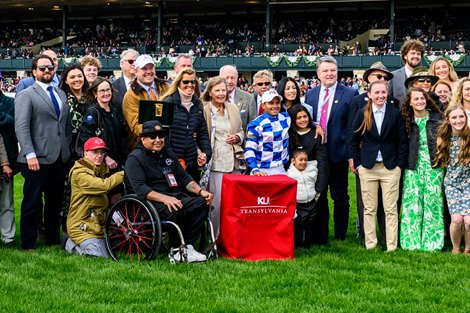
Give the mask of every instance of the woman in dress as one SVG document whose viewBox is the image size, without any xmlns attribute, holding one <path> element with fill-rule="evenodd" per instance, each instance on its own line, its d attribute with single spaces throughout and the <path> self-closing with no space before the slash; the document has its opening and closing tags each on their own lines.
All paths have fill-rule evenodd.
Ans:
<svg viewBox="0 0 470 313">
<path fill-rule="evenodd" d="M 225 173 L 240 173 L 240 162 L 243 157 L 243 145 L 244 135 L 239 111 L 236 105 L 227 102 L 227 90 L 225 78 L 218 76 L 210 79 L 202 97 L 204 108 L 204 113 L 212 149 L 212 158 L 210 159 L 208 189 L 214 196 L 213 204 L 214 208 L 211 218 L 216 236 L 217 238 L 220 231 L 220 207 L 222 180 Z"/>
<path fill-rule="evenodd" d="M 452 64 L 443 56 L 439 56 L 430 64 L 429 74 L 437 76 L 440 80 L 444 80 L 451 84 L 452 91 L 456 88 L 458 83 L 458 76 Z"/>
<path fill-rule="evenodd" d="M 295 150 L 300 149 L 307 153 L 307 161 L 317 161 L 317 167 L 318 173 L 315 184 L 315 190 L 309 190 L 309 192 L 315 193 L 315 203 L 320 195 L 326 191 L 329 175 L 329 165 L 326 147 L 321 141 L 321 137 L 316 136 L 311 117 L 307 108 L 299 104 L 295 104 L 290 108 L 289 112 L 291 119 L 291 126 L 289 130 L 289 155 L 292 156 Z M 302 223 L 300 219 L 296 219 L 296 245 L 300 246 L 309 247 L 310 245 L 319 243 L 322 241 L 320 228 L 324 223 L 321 221 L 328 216 L 323 216 L 323 212 L 317 212 L 316 202 L 314 205 L 304 208 L 308 216 L 311 217 L 307 223 Z"/>
<path fill-rule="evenodd" d="M 446 172 L 444 182 L 445 192 L 451 217 L 450 234 L 453 247 L 452 254 L 459 254 L 462 234 L 462 225 L 464 229 L 465 247 L 464 254 L 470 254 L 470 131 L 467 125 L 467 117 L 461 105 L 452 103 L 446 110 L 444 123 L 439 129 L 437 143 L 437 148 L 435 164 L 446 168 Z"/>
<path fill-rule="evenodd" d="M 202 104 L 199 98 L 200 94 L 200 83 L 196 76 L 196 72 L 191 68 L 184 68 L 177 76 L 166 92 L 162 95 L 161 99 L 166 102 L 174 103 L 175 107 L 174 118 L 174 122 L 170 129 L 170 134 L 169 138 L 170 146 L 186 170 L 196 182 L 200 180 L 200 168 L 206 164 L 211 158 L 212 151 L 208 134 L 206 121 L 204 117 Z"/>
<path fill-rule="evenodd" d="M 443 194 L 442 190 L 443 172 L 442 168 L 433 168 L 432 165 L 435 155 L 437 132 L 443 116 L 436 104 L 422 88 L 410 87 L 404 101 L 401 106 L 401 111 L 404 118 L 407 134 L 409 141 L 408 160 L 403 179 L 403 193 L 400 238 L 401 247 L 406 250 L 436 251 L 443 248 L 444 240 Z"/>
<path fill-rule="evenodd" d="M 440 80 L 432 87 L 431 91 L 435 93 L 438 96 L 441 103 L 445 111 L 449 103 L 452 93 L 452 87 L 451 85 L 448 81 L 444 80 Z"/>
<path fill-rule="evenodd" d="M 467 115 L 467 122 L 469 127 L 470 125 L 470 77 L 466 77 L 466 78 L 461 79 L 458 84 L 458 85 L 454 91 L 450 103 L 455 104 L 460 104 L 464 109 Z"/>
</svg>

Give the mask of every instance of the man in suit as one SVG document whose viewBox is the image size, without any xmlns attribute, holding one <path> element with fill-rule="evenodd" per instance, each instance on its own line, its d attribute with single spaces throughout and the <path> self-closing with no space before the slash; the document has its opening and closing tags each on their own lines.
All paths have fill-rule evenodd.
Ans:
<svg viewBox="0 0 470 313">
<path fill-rule="evenodd" d="M 330 193 L 334 203 L 334 227 L 335 231 L 334 236 L 336 240 L 345 240 L 349 221 L 348 171 L 348 152 L 347 147 L 348 125 L 347 126 L 349 107 L 352 98 L 359 93 L 355 90 L 337 83 L 338 75 L 337 61 L 332 56 L 327 56 L 320 58 L 317 62 L 317 74 L 320 81 L 321 85 L 310 90 L 306 93 L 305 102 L 313 107 L 313 114 L 312 119 L 321 126 L 325 134 L 325 140 L 328 153 L 330 172 L 330 176 L 328 184 L 330 188 Z M 318 204 L 319 225 L 315 228 L 316 232 L 314 240 L 316 244 L 326 244 L 328 239 L 328 225 L 329 215 L 328 202 L 326 192 L 320 196 Z"/>
<path fill-rule="evenodd" d="M 382 81 L 375 81 L 370 86 L 368 95 L 371 100 L 364 108 L 358 112 L 353 124 L 353 128 L 359 131 L 354 132 L 349 145 L 350 154 L 353 161 L 353 171 L 358 173 L 360 177 L 362 193 L 364 197 L 364 223 L 365 245 L 367 249 L 373 249 L 377 246 L 376 227 L 376 218 L 378 195 L 378 187 L 381 186 L 383 195 L 383 205 L 385 213 L 387 239 L 387 251 L 392 251 L 397 248 L 398 238 L 398 214 L 396 205 L 398 200 L 401 171 L 406 163 L 408 151 L 407 137 L 403 118 L 399 110 L 386 103 L 387 95 L 387 83 Z"/>
<path fill-rule="evenodd" d="M 258 116 L 256 109 L 255 101 L 253 95 L 237 88 L 238 76 L 238 72 L 235 66 L 231 65 L 225 65 L 219 69 L 219 75 L 226 80 L 228 95 L 228 102 L 235 104 L 238 108 L 241 116 L 243 130 L 246 132 L 246 128 L 248 123 Z"/>
<path fill-rule="evenodd" d="M 72 137 L 72 130 L 70 114 L 65 93 L 51 84 L 55 73 L 55 68 L 52 58 L 46 55 L 38 55 L 32 61 L 32 72 L 37 81 L 31 87 L 18 94 L 15 100 L 15 129 L 20 147 L 18 159 L 20 170 L 25 180 L 23 190 L 23 199 L 21 207 L 21 220 L 20 224 L 22 247 L 28 251 L 34 250 L 37 238 L 37 231 L 36 214 L 42 209 L 43 193 L 44 200 L 45 245 L 60 245 L 59 228 L 59 215 L 63 193 L 66 167 L 70 154 L 69 148 Z"/>
<path fill-rule="evenodd" d="M 388 84 L 388 94 L 398 100 L 402 102 L 406 94 L 405 80 L 412 75 L 413 69 L 419 66 L 421 62 L 425 49 L 425 45 L 421 41 L 417 40 L 407 40 L 400 49 L 402 62 L 406 65 L 401 68 L 391 73 L 395 76 Z"/>
<path fill-rule="evenodd" d="M 31 86 L 35 83 L 35 79 L 33 76 L 29 76 L 19 81 L 17 89 L 17 93 Z M 55 69 L 54 70 L 55 73 L 57 71 L 59 63 L 58 64 L 58 59 L 56 53 L 52 50 L 48 49 L 42 53 L 48 56 L 53 60 Z M 58 87 L 60 81 L 60 77 L 56 74 L 54 74 L 54 76 L 52 82 L 52 86 L 54 87 Z"/>
<path fill-rule="evenodd" d="M 256 116 L 260 115 L 264 113 L 262 98 L 263 94 L 268 90 L 272 88 L 273 79 L 273 75 L 271 71 L 264 69 L 266 70 L 261 70 L 255 73 L 253 77 L 253 87 L 255 91 L 254 94 L 254 98 L 256 106 Z"/>
<path fill-rule="evenodd" d="M 126 93 L 130 88 L 130 84 L 133 82 L 136 77 L 136 73 L 135 62 L 140 53 L 133 49 L 127 49 L 121 53 L 120 65 L 122 72 L 122 76 L 117 79 L 113 81 L 112 86 L 115 92 L 113 94 L 113 104 L 122 114 L 122 104 L 123 98 Z"/>
<path fill-rule="evenodd" d="M 381 61 L 371 64 L 371 67 L 364 72 L 363 78 L 365 82 L 369 84 L 375 81 L 389 81 L 394 77 L 392 73 L 388 71 Z M 365 92 L 352 98 L 350 105 L 348 116 L 348 122 L 349 136 L 353 135 L 355 131 L 353 128 L 353 123 L 358 111 L 364 108 L 364 106 L 369 102 L 368 92 Z M 357 233 L 362 242 L 364 240 L 363 218 L 364 208 L 362 197 L 359 176 L 356 174 L 356 198 L 358 217 L 357 224 Z M 377 216 L 381 237 L 381 242 L 385 243 L 386 230 L 385 227 L 385 217 L 382 202 L 381 193 L 379 190 L 379 198 L 378 203 Z M 386 103 L 397 109 L 399 108 L 399 101 L 389 95 L 387 97 Z M 349 161 L 350 170 L 355 173 L 352 157 Z"/>
</svg>

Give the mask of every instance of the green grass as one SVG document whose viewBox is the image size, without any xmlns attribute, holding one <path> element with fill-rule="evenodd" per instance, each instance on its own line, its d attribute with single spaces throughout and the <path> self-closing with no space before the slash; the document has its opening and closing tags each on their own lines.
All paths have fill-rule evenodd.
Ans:
<svg viewBox="0 0 470 313">
<path fill-rule="evenodd" d="M 400 250 L 392 253 L 386 253 L 380 250 L 367 251 L 361 246 L 354 233 L 355 212 L 351 211 L 350 228 L 347 241 L 341 242 L 331 240 L 328 246 L 296 250 L 296 259 L 287 261 L 268 261 L 250 262 L 222 259 L 201 264 L 170 265 L 166 257 L 160 254 L 154 262 L 114 262 L 110 260 L 68 255 L 56 248 L 46 248 L 40 245 L 35 253 L 25 253 L 17 247 L 12 249 L 0 247 L 0 280 L 2 286 L 0 296 L 0 312 L 184 312 L 349 312 L 469 312 L 470 278 L 470 257 L 462 255 L 454 256 L 447 251 L 440 253 L 409 252 Z M 18 212 L 21 195 L 21 178 L 16 176 L 16 203 Z M 355 208 L 355 201 L 353 196 L 351 208 Z"/>
</svg>

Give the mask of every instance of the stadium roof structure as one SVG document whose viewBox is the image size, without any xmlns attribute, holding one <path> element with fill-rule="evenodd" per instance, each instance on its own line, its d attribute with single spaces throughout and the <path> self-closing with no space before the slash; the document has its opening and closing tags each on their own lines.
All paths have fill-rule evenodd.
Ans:
<svg viewBox="0 0 470 313">
<path fill-rule="evenodd" d="M 447 8 L 457 8 L 470 7 L 470 2 L 466 0 L 452 0 L 448 1 L 436 0 L 423 1 L 419 0 L 308 0 L 197 0 L 71 0 L 1 0 L 0 19 L 5 22 L 10 22 L 58 19 L 62 17 L 62 13 L 66 10 L 69 17 L 74 18 L 92 18 L 150 16 L 156 16 L 158 7 L 163 9 L 165 15 L 174 15 L 179 16 L 225 14 L 240 15 L 248 13 L 256 13 L 263 14 L 266 10 L 267 2 L 271 4 L 274 10 L 296 12 L 322 11 L 339 12 L 347 10 L 353 12 L 357 10 L 381 10 L 389 8 L 392 1 L 397 9 L 417 9 L 428 8 L 432 9 Z"/>
</svg>

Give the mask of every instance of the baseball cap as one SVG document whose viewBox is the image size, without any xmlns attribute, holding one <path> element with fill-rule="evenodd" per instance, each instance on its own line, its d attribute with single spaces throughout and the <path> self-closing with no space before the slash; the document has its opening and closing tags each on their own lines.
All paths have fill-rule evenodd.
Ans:
<svg viewBox="0 0 470 313">
<path fill-rule="evenodd" d="M 270 89 L 265 92 L 262 97 L 262 103 L 270 102 L 271 101 L 276 97 L 278 97 L 281 102 L 283 100 L 282 96 L 279 95 L 275 89 Z"/>
<path fill-rule="evenodd" d="M 91 137 L 85 142 L 84 147 L 84 151 L 94 150 L 101 149 L 108 149 L 106 146 L 105 142 L 100 138 L 98 137 Z"/>
<path fill-rule="evenodd" d="M 138 68 L 142 68 L 148 64 L 155 64 L 153 58 L 149 55 L 145 54 L 138 56 L 135 63 L 135 67 Z"/>
<path fill-rule="evenodd" d="M 140 137 L 149 137 L 153 135 L 157 135 L 161 138 L 165 136 L 166 135 L 166 131 L 162 128 L 162 124 L 157 120 L 150 120 L 152 121 L 147 121 L 143 123 L 142 131 L 140 135 Z"/>
</svg>

